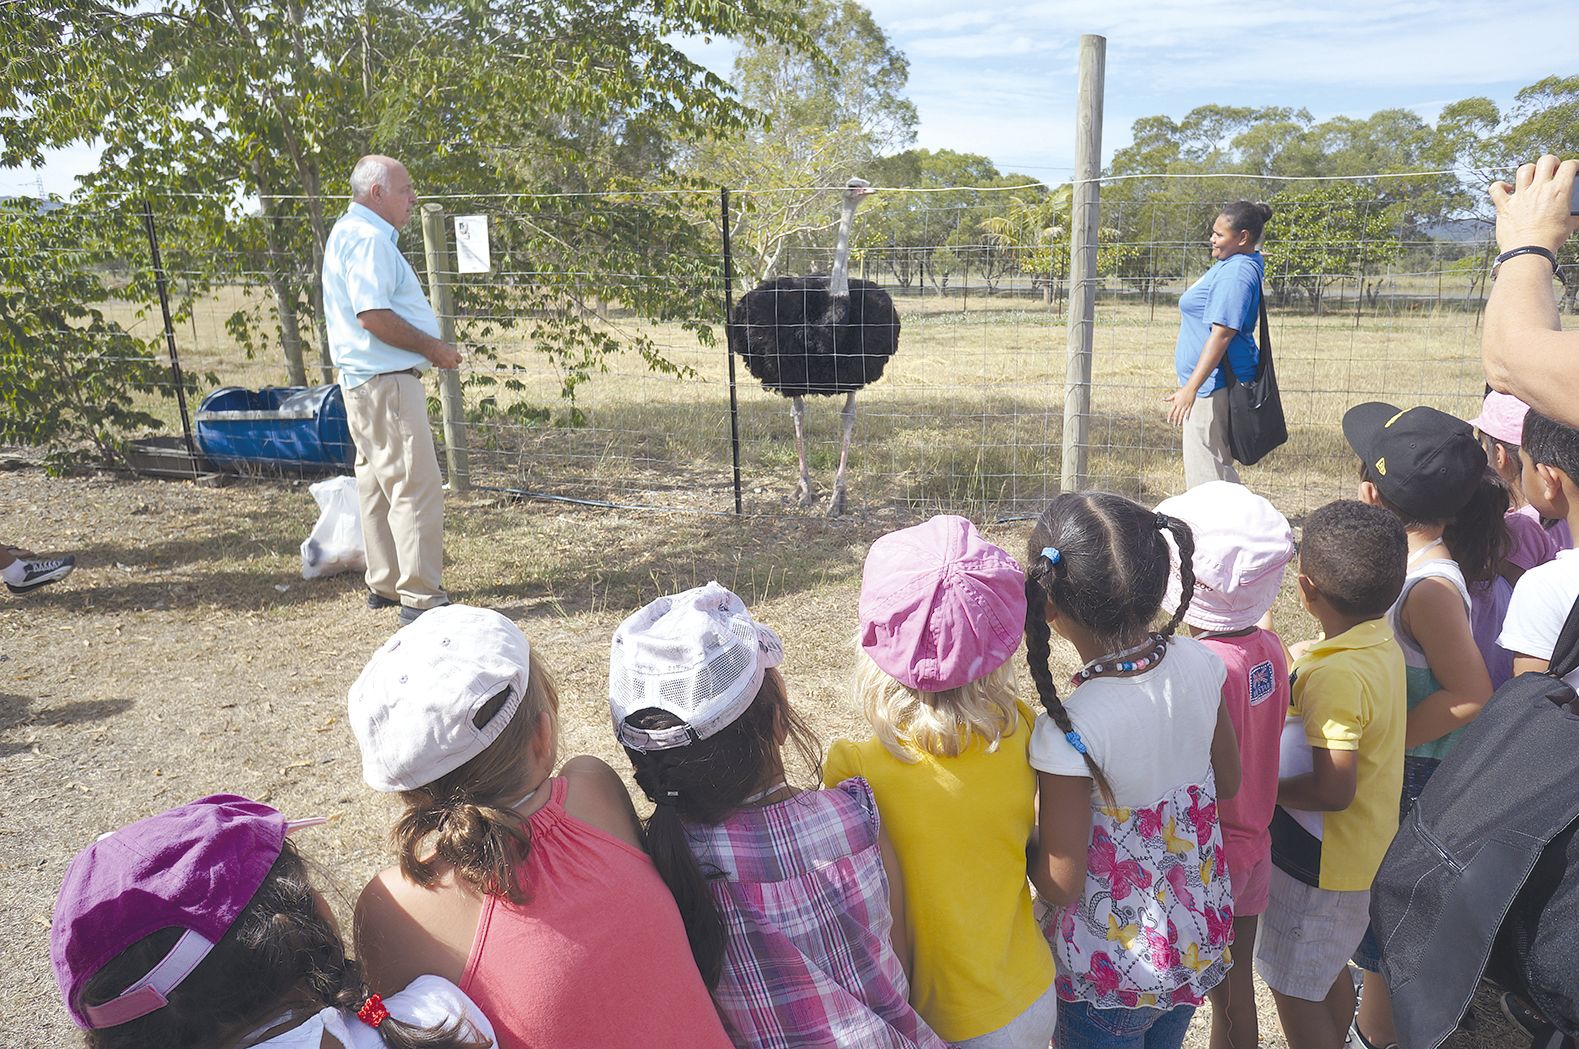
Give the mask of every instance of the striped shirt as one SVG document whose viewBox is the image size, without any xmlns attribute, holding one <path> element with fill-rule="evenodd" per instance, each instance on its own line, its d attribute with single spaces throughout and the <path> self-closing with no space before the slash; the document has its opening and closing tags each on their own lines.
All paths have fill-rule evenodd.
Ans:
<svg viewBox="0 0 1579 1049">
<path fill-rule="evenodd" d="M 717 825 L 687 825 L 687 836 L 703 872 L 714 876 L 709 886 L 726 926 L 726 950 L 722 976 L 713 996 L 733 1043 L 742 1049 L 788 1049 L 794 1047 L 891 1047 L 895 1049 L 943 1049 L 944 1044 L 908 1004 L 909 984 L 891 944 L 887 878 L 878 845 L 879 817 L 870 786 L 858 777 L 831 789 L 803 793 L 777 804 L 739 810 Z"/>
</svg>

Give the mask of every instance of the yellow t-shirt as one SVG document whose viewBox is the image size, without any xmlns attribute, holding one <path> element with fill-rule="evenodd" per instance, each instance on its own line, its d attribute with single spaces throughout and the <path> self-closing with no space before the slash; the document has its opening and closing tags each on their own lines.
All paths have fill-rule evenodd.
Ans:
<svg viewBox="0 0 1579 1049">
<path fill-rule="evenodd" d="M 953 1043 L 994 1031 L 1015 1019 L 1049 988 L 1055 976 L 1051 952 L 1034 919 L 1027 873 L 1026 846 L 1035 825 L 1036 774 L 1026 760 L 1034 718 L 1022 703 L 1017 730 L 990 753 L 979 738 L 956 758 L 920 755 L 917 764 L 902 764 L 875 739 L 834 742 L 824 765 L 824 781 L 831 786 L 855 776 L 865 777 L 875 794 L 883 826 L 896 854 L 904 879 L 906 923 L 912 953 L 911 1004 L 943 1040 Z"/>
<path fill-rule="evenodd" d="M 1279 813 L 1273 823 L 1274 862 L 1293 876 L 1327 890 L 1353 891 L 1369 889 L 1385 852 L 1396 833 L 1402 784 L 1406 711 L 1406 674 L 1403 654 L 1384 619 L 1363 621 L 1337 637 L 1316 642 L 1294 665 L 1292 673 L 1292 711 L 1304 718 L 1306 740 L 1312 747 L 1358 752 L 1357 784 L 1353 801 L 1343 810 L 1321 814 L 1319 839 Z"/>
</svg>

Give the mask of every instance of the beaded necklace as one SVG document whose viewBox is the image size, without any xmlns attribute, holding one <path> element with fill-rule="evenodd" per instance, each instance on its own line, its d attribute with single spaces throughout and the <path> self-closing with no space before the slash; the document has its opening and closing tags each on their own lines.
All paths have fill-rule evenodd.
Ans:
<svg viewBox="0 0 1579 1049">
<path fill-rule="evenodd" d="M 1071 684 L 1076 687 L 1096 676 L 1137 673 L 1156 665 L 1164 656 L 1167 646 L 1167 638 L 1159 633 L 1153 633 L 1146 640 L 1135 646 L 1095 659 L 1071 676 Z"/>
<path fill-rule="evenodd" d="M 1159 633 L 1152 633 L 1146 640 L 1135 646 L 1102 656 L 1088 664 L 1071 677 L 1071 684 L 1076 687 L 1096 676 L 1137 673 L 1156 665 L 1161 661 L 1167 650 L 1167 638 Z M 1088 754 L 1088 749 L 1078 732 L 1072 729 L 1064 734 L 1067 741 L 1083 757 Z M 1143 653 L 1139 658 L 1124 658 Z"/>
</svg>

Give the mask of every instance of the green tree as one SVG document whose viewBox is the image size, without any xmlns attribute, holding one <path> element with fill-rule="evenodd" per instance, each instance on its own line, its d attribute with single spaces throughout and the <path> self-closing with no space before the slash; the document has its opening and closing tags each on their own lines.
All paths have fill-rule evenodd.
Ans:
<svg viewBox="0 0 1579 1049">
<path fill-rule="evenodd" d="M 989 216 L 980 223 L 984 236 L 1016 259 L 1020 272 L 1030 276 L 1043 290 L 1045 304 L 1052 306 L 1058 284 L 1067 275 L 1069 256 L 1069 239 L 1072 192 L 1070 185 L 1064 185 L 1050 191 L 1041 188 L 1012 194 L 999 214 Z"/>
<path fill-rule="evenodd" d="M 47 466 L 53 473 L 86 460 L 122 461 L 126 434 L 163 426 L 150 410 L 161 397 L 175 396 L 168 368 L 159 360 L 157 344 L 138 338 L 105 316 L 99 305 L 128 295 L 99 277 L 108 260 L 92 251 L 94 217 L 47 211 L 30 199 L 0 200 L 0 443 L 45 448 Z M 195 392 L 194 377 L 187 374 L 188 396 Z"/>
<path fill-rule="evenodd" d="M 1484 190 L 1496 180 L 1511 181 L 1514 168 L 1547 152 L 1566 157 L 1579 155 L 1579 76 L 1550 76 L 1522 89 L 1505 112 L 1489 99 L 1481 97 L 1467 99 L 1445 108 L 1439 124 L 1450 123 L 1454 133 L 1446 151 L 1452 162 L 1474 170 L 1471 213 L 1490 224 L 1494 214 Z M 1563 307 L 1570 311 L 1579 306 L 1579 242 L 1571 238 L 1559 253 L 1559 275 L 1564 285 Z"/>
<path fill-rule="evenodd" d="M 698 183 L 728 186 L 737 193 L 732 239 L 740 270 L 761 281 L 780 273 L 825 268 L 833 246 L 832 231 L 838 220 L 838 191 L 850 176 L 872 177 L 875 158 L 914 139 L 915 107 L 903 96 L 909 65 L 865 8 L 851 0 L 811 0 L 800 7 L 807 35 L 817 48 L 794 50 L 768 39 L 747 43 L 736 57 L 732 79 L 742 104 L 765 116 L 764 126 L 724 129 L 684 155 L 684 170 Z M 875 207 L 870 202 L 862 207 L 862 223 L 869 222 Z"/>
<path fill-rule="evenodd" d="M 939 294 L 946 294 L 953 274 L 982 261 L 983 253 L 998 254 L 997 248 L 986 239 L 979 226 L 983 218 L 1002 203 L 996 189 L 1007 184 L 988 157 L 949 150 L 910 149 L 881 159 L 872 166 L 878 183 L 890 191 L 881 195 L 861 226 L 859 245 L 888 269 L 895 281 L 903 288 L 928 280 Z"/>
<path fill-rule="evenodd" d="M 723 81 L 685 55 L 676 42 L 687 36 L 729 36 L 790 51 L 815 50 L 793 8 L 782 0 L 629 4 L 574 0 L 553 4 L 522 0 L 194 0 L 40 0 L 0 6 L 0 48 L 9 58 L 0 80 L 0 166 L 34 163 L 46 147 L 97 140 L 105 147 L 99 171 L 85 180 L 87 205 L 102 211 L 129 205 L 147 195 L 162 203 L 162 233 L 174 250 L 236 258 L 266 272 L 290 373 L 299 375 L 303 330 L 316 324 L 319 359 L 326 354 L 319 283 L 323 246 L 356 155 L 377 150 L 406 159 L 420 188 L 448 194 L 604 193 L 671 185 L 671 164 L 683 145 L 710 133 L 736 133 L 756 119 Z M 606 224 L 557 204 L 522 222 L 508 251 L 511 264 L 542 273 L 652 273 L 654 238 L 673 249 L 656 261 L 684 257 L 700 236 L 690 214 L 672 201 L 633 194 L 627 205 L 641 216 Z M 619 348 L 661 360 L 650 340 L 594 332 L 574 305 L 571 281 L 545 281 L 506 296 L 505 319 L 538 310 L 537 347 L 582 377 Z M 635 301 L 649 316 L 697 318 L 703 308 L 689 279 L 633 295 L 613 278 L 579 277 L 573 287 L 608 300 Z M 235 331 L 246 332 L 266 310 L 232 317 Z M 223 279 L 212 266 L 197 269 L 199 278 Z"/>
<path fill-rule="evenodd" d="M 1278 302 L 1287 303 L 1296 293 L 1304 296 L 1314 311 L 1320 313 L 1326 291 L 1337 282 L 1353 278 L 1365 289 L 1401 251 L 1396 206 L 1379 204 L 1370 186 L 1345 181 L 1297 185 L 1272 197 L 1274 217 L 1265 246 L 1267 276 Z"/>
</svg>

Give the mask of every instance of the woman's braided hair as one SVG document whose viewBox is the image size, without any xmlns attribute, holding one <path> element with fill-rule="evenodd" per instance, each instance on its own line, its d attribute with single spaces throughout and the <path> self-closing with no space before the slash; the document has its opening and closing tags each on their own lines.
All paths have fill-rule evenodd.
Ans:
<svg viewBox="0 0 1579 1049">
<path fill-rule="evenodd" d="M 1047 602 L 1111 647 L 1118 648 L 1139 641 L 1158 613 L 1171 570 L 1170 552 L 1161 532 L 1168 531 L 1179 551 L 1182 592 L 1180 605 L 1160 634 L 1171 638 L 1187 612 L 1194 587 L 1193 534 L 1185 521 L 1147 509 L 1110 492 L 1063 493 L 1053 500 L 1035 524 L 1028 543 L 1026 594 L 1027 664 L 1044 710 L 1063 734 L 1074 734 L 1073 724 L 1057 690 L 1050 664 L 1051 628 L 1046 617 Z M 1112 804 L 1112 788 L 1094 757 L 1082 751 L 1082 757 L 1101 795 Z"/>
</svg>

